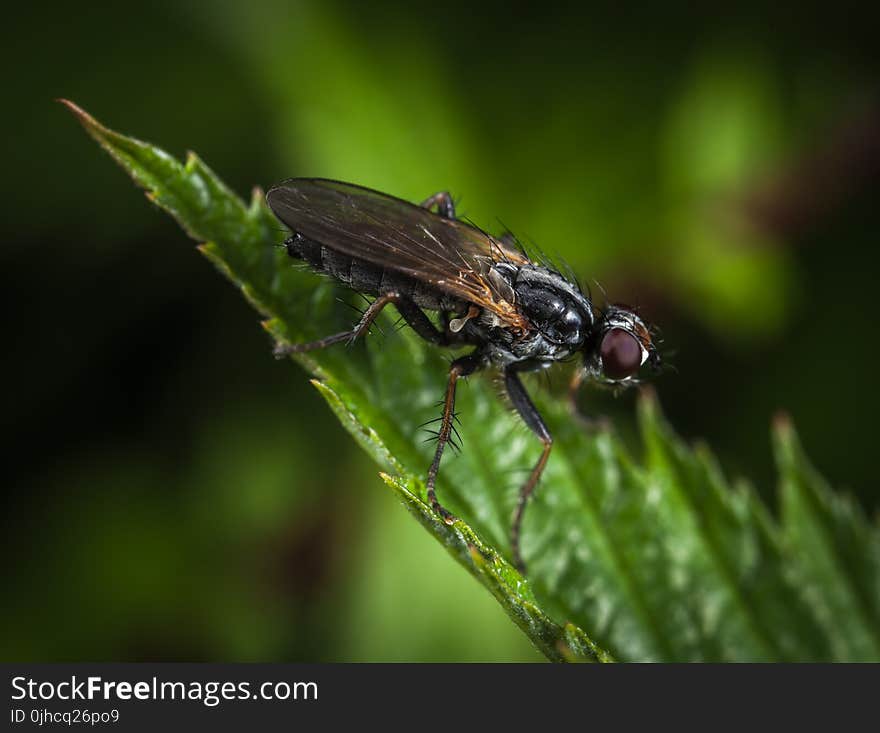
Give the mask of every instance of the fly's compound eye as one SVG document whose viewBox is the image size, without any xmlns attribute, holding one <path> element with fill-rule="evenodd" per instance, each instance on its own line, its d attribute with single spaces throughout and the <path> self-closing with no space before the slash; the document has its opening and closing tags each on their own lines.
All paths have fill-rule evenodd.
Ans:
<svg viewBox="0 0 880 733">
<path fill-rule="evenodd" d="M 605 377 L 614 380 L 622 380 L 633 376 L 638 371 L 644 360 L 645 354 L 642 346 L 634 335 L 621 328 L 612 328 L 604 334 L 601 344 L 600 353 L 602 364 L 602 371 Z"/>
</svg>

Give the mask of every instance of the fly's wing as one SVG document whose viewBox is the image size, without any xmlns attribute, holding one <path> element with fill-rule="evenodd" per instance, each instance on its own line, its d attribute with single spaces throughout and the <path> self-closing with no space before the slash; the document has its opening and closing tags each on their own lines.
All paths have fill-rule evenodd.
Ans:
<svg viewBox="0 0 880 733">
<path fill-rule="evenodd" d="M 412 203 L 356 185 L 323 179 L 291 179 L 270 189 L 266 198 L 273 213 L 291 230 L 328 248 L 428 283 L 453 296 L 488 309 L 510 327 L 526 328 L 529 324 L 488 276 L 492 264 L 503 260 L 525 265 L 529 261 L 522 254 L 466 222 L 442 217 Z"/>
</svg>

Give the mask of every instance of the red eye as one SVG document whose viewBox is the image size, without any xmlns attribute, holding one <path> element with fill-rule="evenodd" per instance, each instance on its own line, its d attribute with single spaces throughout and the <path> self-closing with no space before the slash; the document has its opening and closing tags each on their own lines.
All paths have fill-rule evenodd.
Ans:
<svg viewBox="0 0 880 733">
<path fill-rule="evenodd" d="M 613 328 L 604 335 L 601 344 L 600 351 L 603 373 L 609 379 L 620 380 L 630 377 L 637 372 L 642 362 L 642 348 L 637 339 L 631 334 L 623 329 Z"/>
</svg>

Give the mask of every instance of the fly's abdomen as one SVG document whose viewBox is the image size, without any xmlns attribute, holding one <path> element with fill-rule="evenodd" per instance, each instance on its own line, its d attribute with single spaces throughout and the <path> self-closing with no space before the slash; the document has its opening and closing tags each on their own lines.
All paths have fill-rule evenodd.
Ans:
<svg viewBox="0 0 880 733">
<path fill-rule="evenodd" d="M 330 276 L 357 291 L 369 294 L 378 294 L 383 280 L 383 268 L 371 264 L 340 253 L 295 233 L 285 243 L 288 255 L 294 258 L 302 260 L 317 272 Z"/>
<path fill-rule="evenodd" d="M 465 310 L 464 303 L 427 284 L 418 282 L 406 276 L 358 258 L 353 258 L 300 235 L 295 233 L 285 243 L 288 255 L 305 262 L 315 271 L 329 276 L 343 283 L 358 292 L 370 295 L 376 295 L 387 292 L 397 292 L 409 298 L 419 306 L 431 310 L 439 310 L 457 313 Z"/>
</svg>

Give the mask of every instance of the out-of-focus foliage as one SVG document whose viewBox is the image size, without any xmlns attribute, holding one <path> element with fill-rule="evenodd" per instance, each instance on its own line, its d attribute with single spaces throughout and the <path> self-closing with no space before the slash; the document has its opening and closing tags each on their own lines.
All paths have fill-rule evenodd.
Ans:
<svg viewBox="0 0 880 733">
<path fill-rule="evenodd" d="M 414 339 L 398 338 L 370 349 L 368 364 L 339 349 L 297 357 L 321 379 L 314 382 L 347 429 L 380 465 L 398 475 L 383 477 L 417 519 L 494 595 L 511 618 L 551 661 L 610 660 L 610 656 L 570 620 L 574 620 L 622 658 L 634 661 L 712 661 L 872 660 L 880 657 L 880 533 L 845 499 L 835 499 L 800 454 L 790 426 L 781 426 L 777 440 L 784 495 L 782 525 L 773 522 L 750 488 L 730 489 L 705 448 L 693 455 L 658 419 L 653 403 L 643 408 L 642 433 L 649 447 L 646 469 L 636 467 L 610 433 L 593 436 L 570 424 L 560 434 L 535 520 L 527 522 L 523 545 L 532 568 L 528 582 L 503 559 L 505 521 L 515 507 L 516 493 L 500 491 L 506 476 L 525 459 L 523 441 L 515 439 L 516 422 L 483 387 L 475 387 L 469 401 L 478 430 L 461 429 L 472 447 L 451 480 L 441 482 L 444 498 L 496 546 L 488 544 L 462 519 L 449 526 L 426 502 L 421 476 L 431 449 L 420 450 L 418 420 L 432 409 L 444 363 Z M 184 166 L 158 148 L 113 132 L 68 102 L 86 129 L 149 194 L 197 240 L 208 240 L 200 248 L 268 320 L 265 327 L 282 340 L 303 340 L 340 327 L 318 315 L 315 303 L 326 289 L 286 266 L 273 219 L 256 189 L 249 209 L 192 153 Z M 532 584 L 545 603 L 569 620 L 564 626 L 554 623 L 537 603 Z M 313 316 L 307 329 L 300 325 L 306 311 Z M 566 417 L 554 409 L 555 423 Z"/>
<path fill-rule="evenodd" d="M 521 236 L 568 260 L 585 284 L 597 278 L 612 298 L 639 305 L 663 330 L 673 371 L 655 384 L 665 413 L 683 436 L 707 438 L 729 475 L 748 474 L 768 500 L 775 480 L 765 425 L 779 407 L 790 412 L 817 468 L 853 492 L 872 516 L 878 505 L 874 447 L 880 392 L 872 388 L 876 358 L 877 186 L 880 170 L 875 24 L 852 13 L 739 4 L 723 13 L 661 3 L 617 10 L 590 4 L 511 10 L 502 3 L 405 10 L 397 3 L 312 2 L 188 3 L 160 1 L 110 13 L 101 5 L 19 4 L 6 7 L 0 49 L 8 73 L 1 124 L 8 180 L 2 201 L 2 291 L 8 300 L 4 336 L 4 532 L 8 545 L 1 646 L 7 659 L 536 659 L 534 651 L 491 599 L 396 504 L 389 491 L 363 485 L 374 468 L 347 439 L 315 390 L 272 355 L 249 307 L 193 254 L 170 245 L 181 237 L 176 225 L 139 201 L 51 100 L 69 96 L 122 129 L 136 130 L 179 154 L 194 143 L 237 192 L 295 175 L 336 175 L 418 200 L 441 188 L 453 191 L 463 212 L 490 228 L 497 217 Z M 610 416 L 624 440 L 634 443 L 633 401 L 590 394 L 583 407 Z M 322 317 L 349 315 L 328 291 Z"/>
</svg>

